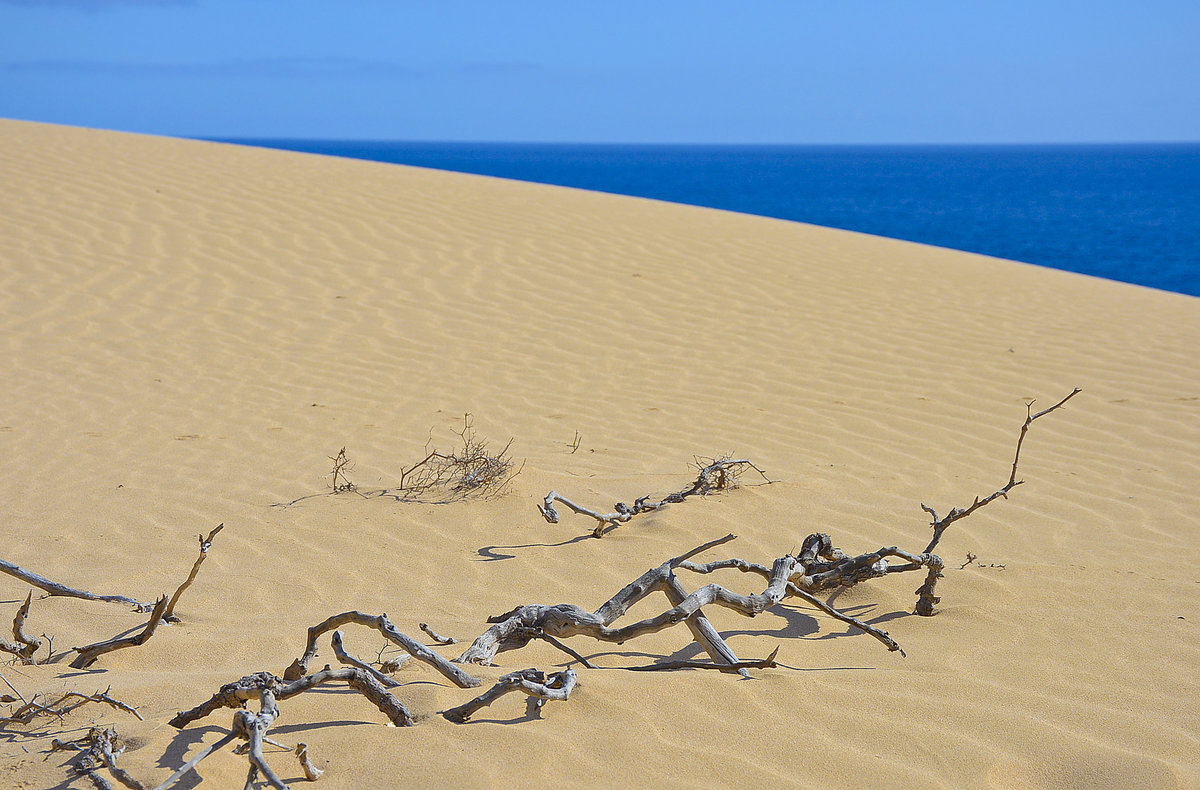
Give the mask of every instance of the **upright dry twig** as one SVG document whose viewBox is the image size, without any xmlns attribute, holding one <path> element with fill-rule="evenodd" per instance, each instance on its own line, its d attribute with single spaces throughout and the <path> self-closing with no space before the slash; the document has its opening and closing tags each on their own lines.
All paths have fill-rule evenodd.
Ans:
<svg viewBox="0 0 1200 790">
<path fill-rule="evenodd" d="M 198 535 L 199 547 L 199 554 L 187 578 L 171 597 L 163 614 L 163 619 L 168 622 L 179 622 L 178 618 L 174 614 L 174 608 L 183 592 L 194 582 L 201 565 L 204 561 L 215 537 L 223 528 L 225 524 L 221 523 L 210 532 L 208 536 Z"/>
<path fill-rule="evenodd" d="M 347 472 L 353 471 L 354 466 L 346 454 L 346 448 L 342 447 L 336 455 L 328 458 L 334 465 L 330 474 L 331 480 L 330 484 L 334 493 L 339 493 L 356 490 L 355 484 L 348 479 Z"/>
<path fill-rule="evenodd" d="M 1021 448 L 1029 428 L 1034 421 L 1064 406 L 1069 400 L 1082 391 L 1080 388 L 1075 388 L 1072 392 L 1054 405 L 1035 414 L 1031 414 L 1032 400 L 1027 403 L 1027 416 L 1021 427 L 1016 447 L 1009 480 L 998 490 L 983 498 L 976 497 L 973 503 L 965 508 L 954 508 L 941 519 L 933 509 L 921 502 L 921 508 L 933 517 L 931 524 L 934 534 L 924 552 L 932 552 L 939 542 L 944 531 L 952 523 L 969 515 L 998 498 L 1007 498 L 1009 490 L 1025 482 L 1016 479 Z"/>
</svg>

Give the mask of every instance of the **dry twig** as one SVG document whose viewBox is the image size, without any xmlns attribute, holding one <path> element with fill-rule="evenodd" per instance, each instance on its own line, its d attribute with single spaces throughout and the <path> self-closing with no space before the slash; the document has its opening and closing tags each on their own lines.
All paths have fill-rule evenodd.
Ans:
<svg viewBox="0 0 1200 790">
<path fill-rule="evenodd" d="M 652 500 L 650 494 L 636 499 L 632 506 L 622 502 L 617 502 L 612 513 L 601 513 L 577 504 L 556 491 L 549 492 L 538 506 L 540 512 L 548 523 L 558 523 L 560 515 L 554 506 L 555 502 L 561 503 L 574 512 L 591 517 L 598 522 L 592 533 L 593 537 L 601 538 L 606 531 L 642 513 L 657 510 L 668 504 L 678 503 L 693 495 L 703 496 L 737 487 L 739 475 L 746 469 L 754 469 L 767 483 L 771 482 L 764 472 L 751 461 L 743 459 L 721 458 L 703 460 L 697 459 L 698 476 L 690 486 L 657 500 Z"/>
<path fill-rule="evenodd" d="M 171 597 L 163 614 L 163 619 L 168 622 L 178 622 L 179 618 L 174 615 L 174 608 L 183 592 L 193 583 L 200 568 L 205 559 L 215 537 L 223 528 L 225 524 L 221 523 L 210 532 L 208 536 L 198 535 L 199 547 L 199 554 L 187 578 Z"/>
<path fill-rule="evenodd" d="M 330 474 L 331 480 L 330 484 L 334 494 L 356 490 L 356 485 L 348 479 L 347 472 L 353 471 L 354 465 L 346 455 L 346 449 L 344 446 L 336 455 L 328 458 L 334 465 Z"/>
<path fill-rule="evenodd" d="M 147 604 L 122 595 L 100 595 L 67 586 L 50 580 L 40 575 L 22 568 L 16 565 L 0 559 L 0 572 L 13 576 L 53 596 L 73 597 L 87 600 L 126 604 L 132 606 L 139 612 L 148 612 L 153 608 L 153 604 Z"/>
</svg>

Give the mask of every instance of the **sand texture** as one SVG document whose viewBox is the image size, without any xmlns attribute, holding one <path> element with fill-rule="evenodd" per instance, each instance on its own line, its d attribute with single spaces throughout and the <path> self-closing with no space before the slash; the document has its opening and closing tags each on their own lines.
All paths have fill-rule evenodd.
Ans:
<svg viewBox="0 0 1200 790">
<path fill-rule="evenodd" d="M 742 658 L 762 658 L 779 646 L 779 666 L 744 679 L 714 671 L 628 672 L 611 668 L 703 656 L 682 626 L 616 646 L 574 636 L 568 643 L 604 669 L 580 669 L 576 692 L 532 715 L 516 694 L 456 726 L 436 713 L 476 696 L 415 661 L 398 671 L 396 695 L 420 718 L 415 728 L 390 728 L 378 710 L 343 686 L 282 702 L 275 738 L 309 743 L 325 789 L 398 787 L 1200 787 L 1200 300 L 1001 260 L 770 219 L 503 180 L 216 144 L 0 120 L 0 558 L 73 586 L 149 600 L 176 588 L 196 558 L 196 535 L 225 524 L 178 615 L 143 646 L 108 654 L 86 671 L 70 669 L 70 648 L 139 629 L 147 618 L 122 606 L 35 594 L 27 630 L 54 637 L 52 664 L 0 664 L 0 673 L 23 694 L 104 690 L 138 708 L 146 721 L 98 705 L 0 730 L 0 787 L 89 787 L 50 738 L 78 737 L 94 724 L 115 725 L 128 745 L 120 764 L 151 787 L 231 726 L 225 710 L 177 732 L 167 720 L 251 671 L 281 672 L 303 649 L 307 627 L 339 611 L 386 612 L 400 630 L 427 643 L 420 621 L 467 644 L 498 614 L 520 604 L 569 602 L 592 610 L 648 568 L 729 531 L 740 537 L 700 559 L 735 557 L 768 564 L 820 530 L 853 554 L 895 544 L 919 552 L 930 536 L 922 501 L 942 513 L 1004 484 L 1028 398 L 1046 406 L 1080 386 L 1080 396 L 1030 429 L 1018 489 L 949 529 L 938 550 L 948 565 L 935 618 L 913 615 L 918 573 L 868 581 L 831 598 L 835 606 L 888 630 L 907 657 L 794 600 L 752 620 L 716 607 L 705 612 Z M 385 496 L 428 444 L 450 447 L 466 412 L 496 450 L 507 442 L 522 468 L 505 495 L 443 505 Z M 546 524 L 534 507 L 551 488 L 597 508 L 681 488 L 693 477 L 692 458 L 726 453 L 753 459 L 776 482 L 689 501 L 638 517 L 597 541 L 585 516 Z M 472 671 L 488 684 L 514 668 L 561 669 L 567 657 L 540 641 Z M 241 788 L 248 760 L 226 749 L 208 758 L 182 787 Z M 714 580 L 741 592 L 761 592 L 762 580 L 729 570 L 708 578 L 679 571 L 688 590 Z M 359 494 L 329 494 L 330 457 L 345 446 Z M 30 587 L 0 574 L 0 631 Z M 372 661 L 384 643 L 375 632 L 348 626 L 347 648 Z M 292 787 L 308 787 L 289 754 L 271 750 L 266 757 Z M 659 595 L 633 609 L 642 618 L 668 608 Z M 336 661 L 325 637 L 314 667 Z"/>
</svg>

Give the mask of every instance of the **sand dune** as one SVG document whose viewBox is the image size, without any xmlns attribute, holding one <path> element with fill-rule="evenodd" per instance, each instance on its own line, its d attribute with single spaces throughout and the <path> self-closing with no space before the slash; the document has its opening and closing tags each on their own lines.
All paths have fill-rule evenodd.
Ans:
<svg viewBox="0 0 1200 790">
<path fill-rule="evenodd" d="M 591 610 L 650 566 L 730 531 L 740 538 L 704 557 L 770 562 L 818 530 L 852 553 L 892 544 L 920 551 L 929 532 L 921 501 L 943 511 L 1003 485 L 1027 399 L 1048 405 L 1078 386 L 1085 392 L 1031 429 L 1020 468 L 1027 485 L 952 527 L 939 548 L 948 565 L 936 618 L 913 616 L 915 574 L 867 582 L 835 597 L 836 606 L 887 629 L 906 649 L 906 659 L 808 607 L 790 604 L 751 620 L 721 609 L 708 615 L 739 655 L 757 659 L 778 646 L 780 666 L 743 679 L 716 672 L 641 673 L 582 669 L 576 693 L 530 720 L 516 695 L 455 726 L 435 713 L 474 697 L 421 664 L 400 669 L 397 694 L 421 719 L 415 728 L 391 728 L 364 699 L 342 691 L 306 694 L 284 703 L 276 737 L 309 742 L 327 788 L 415 786 L 828 787 L 1200 787 L 1200 570 L 1200 300 L 963 253 L 763 218 L 504 180 L 199 142 L 0 120 L 0 442 L 1 558 L 75 586 L 150 599 L 177 586 L 195 560 L 196 534 L 227 524 L 172 624 L 141 647 L 108 654 L 86 673 L 59 662 L 0 669 L 22 694 L 108 688 L 146 718 L 89 705 L 60 720 L 0 729 L 0 786 L 84 787 L 49 741 L 113 723 L 130 744 L 121 765 L 152 786 L 229 727 L 227 711 L 179 732 L 166 721 L 245 673 L 282 670 L 302 651 L 307 627 L 340 610 L 383 612 L 413 637 L 420 621 L 467 642 L 486 629 L 485 618 L 520 604 L 572 602 Z M 468 411 L 478 432 L 525 463 L 506 496 L 441 506 L 327 492 L 328 457 L 344 446 L 357 465 L 350 477 L 368 495 L 394 485 L 430 440 L 446 445 Z M 597 507 L 686 485 L 692 457 L 729 452 L 755 460 L 776 482 L 673 505 L 591 540 L 583 516 L 545 524 L 534 506 L 550 488 Z M 28 630 L 53 636 L 57 652 L 139 627 L 146 617 L 113 605 L 35 596 Z M 681 628 L 615 646 L 575 637 L 571 646 L 608 668 L 698 655 Z M 560 667 L 566 656 L 539 642 L 473 671 L 488 682 L 511 669 Z M 247 760 L 226 750 L 207 759 L 188 786 L 241 787 Z M 383 641 L 370 631 L 347 629 L 349 648 L 372 659 Z M 14 614 L 29 586 L 0 574 L 0 603 Z M 292 786 L 307 786 L 288 754 L 267 754 Z M 715 580 L 747 593 L 762 583 L 731 572 Z M 645 617 L 667 606 L 656 598 L 633 611 Z M 715 579 L 679 573 L 689 589 Z"/>
</svg>

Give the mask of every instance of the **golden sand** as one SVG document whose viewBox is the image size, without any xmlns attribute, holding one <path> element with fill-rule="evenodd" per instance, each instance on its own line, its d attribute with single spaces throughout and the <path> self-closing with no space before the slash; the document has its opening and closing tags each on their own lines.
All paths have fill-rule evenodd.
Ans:
<svg viewBox="0 0 1200 790">
<path fill-rule="evenodd" d="M 908 658 L 803 605 L 785 605 L 752 620 L 718 608 L 707 614 L 739 656 L 759 659 L 778 645 L 780 666 L 743 679 L 716 672 L 641 673 L 582 669 L 576 693 L 530 719 L 516 694 L 456 726 L 436 714 L 475 696 L 411 661 L 395 694 L 421 719 L 414 728 L 392 728 L 361 696 L 316 691 L 283 703 L 276 738 L 309 743 L 327 789 L 401 786 L 822 787 L 1194 787 L 1200 785 L 1200 300 L 991 258 L 770 219 L 497 179 L 189 141 L 0 120 L 1 558 L 76 587 L 150 600 L 177 587 L 195 560 L 197 534 L 226 523 L 178 615 L 143 646 L 109 654 L 84 673 L 60 662 L 0 669 L 22 694 L 111 689 L 146 719 L 90 704 L 62 719 L 0 730 L 0 786 L 67 788 L 69 752 L 49 752 L 51 737 L 79 737 L 93 724 L 114 724 L 130 745 L 120 764 L 151 787 L 230 726 L 228 710 L 177 732 L 166 721 L 245 673 L 282 670 L 302 651 L 307 627 L 338 611 L 386 612 L 401 631 L 420 638 L 419 621 L 467 643 L 486 628 L 485 618 L 521 604 L 572 602 L 591 610 L 649 567 L 729 531 L 740 537 L 702 559 L 735 556 L 767 564 L 819 530 L 853 554 L 892 544 L 920 551 L 930 533 L 922 501 L 944 513 L 1004 484 L 1028 398 L 1047 406 L 1079 385 L 1085 392 L 1031 428 L 1014 493 L 950 528 L 938 549 L 948 565 L 936 618 L 912 615 L 916 573 L 867 582 L 833 598 L 839 608 L 889 630 Z M 446 445 L 468 411 L 479 433 L 525 462 L 506 496 L 439 506 L 328 492 L 329 456 L 346 447 L 360 492 L 389 488 L 432 440 Z M 645 514 L 596 541 L 584 516 L 544 523 L 534 506 L 552 488 L 596 508 L 685 485 L 692 457 L 729 452 L 755 460 L 775 481 Z M 146 618 L 117 605 L 35 596 L 28 630 L 53 636 L 56 653 L 140 627 Z M 573 637 L 571 645 L 605 667 L 698 656 L 683 628 L 615 646 Z M 539 642 L 473 671 L 487 682 L 514 668 L 559 668 L 566 656 Z M 241 787 L 247 761 L 226 748 L 199 765 L 200 787 Z M 714 580 L 743 592 L 762 590 L 759 578 L 679 573 L 688 588 Z M 371 631 L 347 628 L 348 649 L 372 660 L 384 641 Z M 15 613 L 29 586 L 0 574 L 0 607 Z M 293 788 L 307 786 L 289 754 L 267 756 Z M 644 617 L 667 607 L 655 597 L 632 612 Z M 316 665 L 335 660 L 325 640 Z"/>
</svg>

